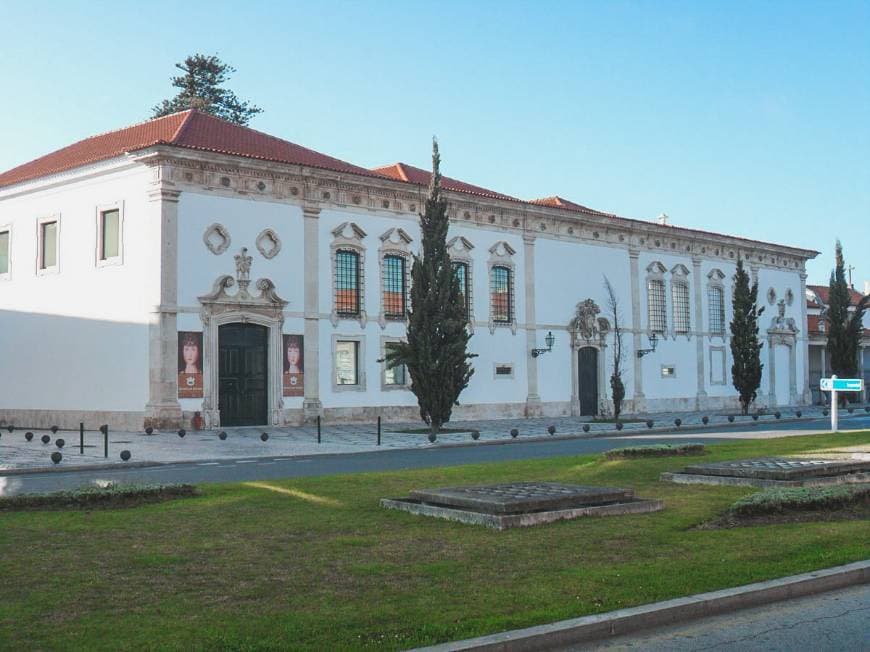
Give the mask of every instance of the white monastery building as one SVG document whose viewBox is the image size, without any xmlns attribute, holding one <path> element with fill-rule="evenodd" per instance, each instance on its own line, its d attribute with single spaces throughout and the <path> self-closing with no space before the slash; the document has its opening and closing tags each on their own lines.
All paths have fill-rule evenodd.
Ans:
<svg viewBox="0 0 870 652">
<path fill-rule="evenodd" d="M 430 173 L 401 163 L 368 170 L 265 134 L 191 110 L 83 140 L 0 175 L 0 421 L 32 427 L 109 423 L 113 429 L 175 428 L 201 418 L 204 426 L 297 424 L 321 414 L 327 420 L 417 419 L 419 413 L 404 370 L 384 368 L 385 349 L 404 337 L 411 255 L 419 250 L 418 214 L 425 202 Z M 556 197 L 526 201 L 445 177 L 443 184 L 451 218 L 450 249 L 467 301 L 475 373 L 453 418 L 608 414 L 614 331 L 603 280 L 610 281 L 621 304 L 627 413 L 696 409 L 735 409 L 738 401 L 730 379 L 729 329 L 732 279 L 739 256 L 760 285 L 760 303 L 771 288 L 776 301 L 763 315 L 764 375 L 757 404 L 764 407 L 810 402 L 805 263 L 818 252 L 612 215 Z"/>
</svg>

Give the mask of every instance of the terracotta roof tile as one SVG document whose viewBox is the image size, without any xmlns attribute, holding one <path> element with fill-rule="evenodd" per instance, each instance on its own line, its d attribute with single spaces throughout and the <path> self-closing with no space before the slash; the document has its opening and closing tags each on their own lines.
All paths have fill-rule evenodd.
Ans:
<svg viewBox="0 0 870 652">
<path fill-rule="evenodd" d="M 808 284 L 807 288 L 813 291 L 825 306 L 829 303 L 829 287 L 824 285 L 812 285 Z M 853 289 L 849 289 L 851 305 L 857 305 L 863 296 L 861 293 Z"/>
<path fill-rule="evenodd" d="M 234 124 L 197 110 L 188 110 L 83 140 L 0 174 L 0 187 L 14 184 L 108 159 L 156 145 L 163 144 L 210 152 L 235 155 L 249 158 L 321 168 L 339 172 L 377 176 L 368 170 L 252 129 Z"/>
<path fill-rule="evenodd" d="M 431 172 L 404 163 L 398 162 L 391 165 L 373 168 L 372 172 L 398 180 L 411 183 L 417 185 L 428 186 L 431 176 Z M 486 197 L 517 202 L 522 201 L 513 197 L 442 175 L 442 187 L 449 190 Z"/>
</svg>

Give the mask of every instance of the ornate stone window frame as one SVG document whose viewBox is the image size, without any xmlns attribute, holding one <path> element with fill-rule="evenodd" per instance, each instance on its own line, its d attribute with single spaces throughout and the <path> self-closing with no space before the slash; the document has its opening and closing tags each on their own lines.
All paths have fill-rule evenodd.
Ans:
<svg viewBox="0 0 870 652">
<path fill-rule="evenodd" d="M 517 331 L 516 308 L 516 267 L 513 257 L 516 252 L 507 241 L 498 241 L 489 248 L 490 256 L 488 262 L 488 279 L 489 327 L 490 333 L 494 334 L 497 327 L 508 327 L 515 336 Z M 496 266 L 508 269 L 510 277 L 509 288 L 509 321 L 495 321 L 492 309 L 492 286 L 493 270 Z"/>
<path fill-rule="evenodd" d="M 61 215 L 58 213 L 46 216 L 37 219 L 36 226 L 37 235 L 36 239 L 37 249 L 36 262 L 37 276 L 46 276 L 59 274 L 61 265 L 61 246 L 62 228 Z M 44 247 L 43 238 L 43 233 L 44 225 L 52 223 L 56 223 L 55 261 L 55 265 L 48 267 L 44 267 L 43 254 Z"/>
<path fill-rule="evenodd" d="M 573 317 L 568 324 L 568 331 L 570 335 L 570 346 L 572 381 L 571 413 L 575 416 L 580 416 L 579 351 L 585 348 L 594 348 L 597 353 L 598 416 L 606 416 L 611 413 L 607 390 L 609 385 L 606 372 L 607 354 L 607 338 L 611 329 L 610 322 L 604 317 L 600 317 L 600 308 L 592 298 L 588 298 L 576 305 Z"/>
<path fill-rule="evenodd" d="M 410 244 L 413 240 L 409 234 L 400 227 L 392 227 L 382 234 L 379 239 L 381 243 L 378 251 L 379 265 L 379 283 L 380 307 L 378 322 L 381 328 L 385 329 L 388 322 L 398 322 L 407 323 L 408 305 L 410 294 L 410 283 L 411 255 Z M 404 259 L 404 296 L 405 315 L 400 318 L 386 315 L 384 296 L 386 281 L 385 257 L 394 256 Z"/>
<path fill-rule="evenodd" d="M 286 301 L 277 295 L 274 283 L 268 278 L 257 279 L 255 286 L 259 293 L 253 295 L 247 290 L 250 284 L 249 273 L 251 259 L 243 248 L 236 258 L 237 276 L 223 275 L 215 281 L 211 292 L 198 298 L 201 305 L 200 315 L 203 325 L 204 355 L 203 360 L 204 387 L 202 405 L 206 428 L 220 427 L 219 395 L 219 330 L 221 325 L 233 323 L 252 323 L 268 328 L 267 405 L 269 424 L 282 425 L 283 393 L 283 345 L 282 334 Z M 238 289 L 233 295 L 228 290 L 238 284 Z"/>
<path fill-rule="evenodd" d="M 6 272 L 0 273 L 0 282 L 11 280 L 13 269 L 13 240 L 14 236 L 13 231 L 13 224 L 9 223 L 5 224 L 0 224 L 0 234 L 4 233 L 8 234 L 8 247 L 7 270 Z"/>
<path fill-rule="evenodd" d="M 711 386 L 723 386 L 727 385 L 727 353 L 725 345 L 719 346 L 711 346 L 709 349 L 709 363 L 710 375 L 709 382 Z M 721 356 L 721 377 L 716 377 L 714 370 L 714 360 L 717 356 Z"/>
<path fill-rule="evenodd" d="M 770 326 L 767 331 L 768 337 L 768 365 L 769 397 L 768 406 L 772 407 L 777 405 L 776 384 L 775 347 L 779 345 L 787 346 L 789 350 L 789 403 L 793 405 L 798 403 L 799 397 L 797 390 L 797 337 L 799 330 L 796 325 L 794 318 L 785 316 L 786 304 L 785 299 L 781 299 L 777 304 L 777 314 L 772 318 Z"/>
<path fill-rule="evenodd" d="M 464 263 L 466 271 L 466 294 L 467 319 L 470 332 L 474 333 L 474 307 L 473 258 L 471 253 L 475 246 L 468 240 L 461 236 L 456 236 L 447 241 L 447 250 L 452 263 Z"/>
<path fill-rule="evenodd" d="M 405 343 L 406 339 L 399 337 L 385 336 L 381 336 L 380 340 L 381 364 L 382 368 L 380 376 L 381 382 L 381 391 L 410 391 L 410 376 L 406 366 L 405 371 L 405 384 L 386 384 L 386 377 L 387 367 L 386 360 L 387 348 L 389 344 L 396 343 Z"/>
<path fill-rule="evenodd" d="M 334 393 L 349 392 L 366 392 L 366 356 L 365 349 L 367 337 L 363 334 L 357 335 L 333 334 L 332 338 L 331 355 L 331 385 Z M 357 384 L 339 384 L 336 382 L 337 370 L 337 342 L 357 342 Z"/>
<path fill-rule="evenodd" d="M 678 263 L 670 270 L 671 278 L 670 285 L 671 307 L 671 317 L 672 331 L 675 338 L 678 336 L 685 336 L 691 340 L 692 328 L 692 314 L 691 291 L 689 280 L 689 270 L 685 265 Z M 677 330 L 677 288 L 684 288 L 685 292 L 686 303 L 685 307 L 686 313 L 686 330 Z"/>
<path fill-rule="evenodd" d="M 97 268 L 123 265 L 124 259 L 124 229 L 125 213 L 124 200 L 119 200 L 114 202 L 97 205 L 95 209 L 96 243 L 94 255 L 95 255 L 95 265 Z M 103 225 L 103 214 L 117 209 L 119 214 L 118 221 L 118 255 L 108 258 L 102 260 L 101 255 L 103 248 L 105 235 Z"/>
<path fill-rule="evenodd" d="M 337 328 L 340 321 L 357 321 L 362 329 L 367 324 L 367 315 L 365 307 L 365 258 L 366 248 L 362 241 L 367 235 L 365 231 L 354 222 L 345 222 L 332 230 L 333 241 L 330 246 L 330 250 L 332 273 L 332 308 L 330 320 L 334 328 Z M 336 291 L 337 279 L 337 255 L 338 251 L 352 251 L 358 255 L 359 310 L 359 315 L 352 317 L 340 315 L 338 311 Z"/>
<path fill-rule="evenodd" d="M 707 290 L 708 298 L 707 313 L 708 327 L 707 332 L 711 338 L 720 338 L 725 342 L 727 330 L 727 311 L 726 306 L 725 275 L 719 268 L 713 268 L 707 275 Z M 722 302 L 722 330 L 718 332 L 713 331 L 712 324 L 713 306 L 709 299 L 711 290 L 717 290 L 721 292 Z M 714 382 L 710 384 L 719 384 Z"/>
<path fill-rule="evenodd" d="M 217 223 L 213 223 L 203 232 L 203 241 L 207 249 L 214 255 L 221 255 L 231 246 L 231 238 L 228 230 L 221 224 Z M 216 244 L 211 241 L 211 236 L 216 234 L 222 238 L 222 241 Z"/>
<path fill-rule="evenodd" d="M 654 261 L 647 266 L 645 280 L 647 335 L 650 336 L 654 333 L 664 338 L 668 335 L 669 314 L 668 303 L 668 291 L 665 275 L 667 271 L 666 267 L 659 261 Z M 652 281 L 660 282 L 663 290 L 663 300 L 664 316 L 662 329 L 653 329 L 652 321 L 650 283 Z"/>
<path fill-rule="evenodd" d="M 276 257 L 282 248 L 282 243 L 277 233 L 271 228 L 266 228 L 259 233 L 255 241 L 255 245 L 260 254 L 266 259 L 271 259 Z"/>
</svg>

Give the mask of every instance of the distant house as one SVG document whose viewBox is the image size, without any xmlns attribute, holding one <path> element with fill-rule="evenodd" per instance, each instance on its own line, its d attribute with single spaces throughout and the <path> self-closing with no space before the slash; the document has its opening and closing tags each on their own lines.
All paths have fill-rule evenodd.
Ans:
<svg viewBox="0 0 870 652">
<path fill-rule="evenodd" d="M 826 402 L 827 395 L 819 390 L 820 378 L 831 376 L 830 360 L 826 350 L 828 327 L 826 315 L 828 307 L 828 286 L 816 285 L 807 285 L 806 290 L 807 312 L 807 328 L 809 348 L 810 385 L 813 403 L 819 404 Z M 859 360 L 861 373 L 865 381 L 865 393 L 862 399 L 867 400 L 866 387 L 870 381 L 870 313 L 864 313 L 864 332 Z M 850 289 L 850 296 L 852 307 L 849 311 L 854 311 L 854 307 L 862 297 L 860 292 Z M 870 287 L 865 287 L 866 292 Z"/>
</svg>

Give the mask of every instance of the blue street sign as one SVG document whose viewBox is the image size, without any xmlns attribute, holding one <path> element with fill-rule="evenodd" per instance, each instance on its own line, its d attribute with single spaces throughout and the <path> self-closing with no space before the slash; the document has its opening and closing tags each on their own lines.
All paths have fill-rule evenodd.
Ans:
<svg viewBox="0 0 870 652">
<path fill-rule="evenodd" d="M 821 378 L 820 383 L 820 389 L 823 391 L 848 391 L 859 392 L 863 390 L 863 379 L 858 379 Z"/>
</svg>

